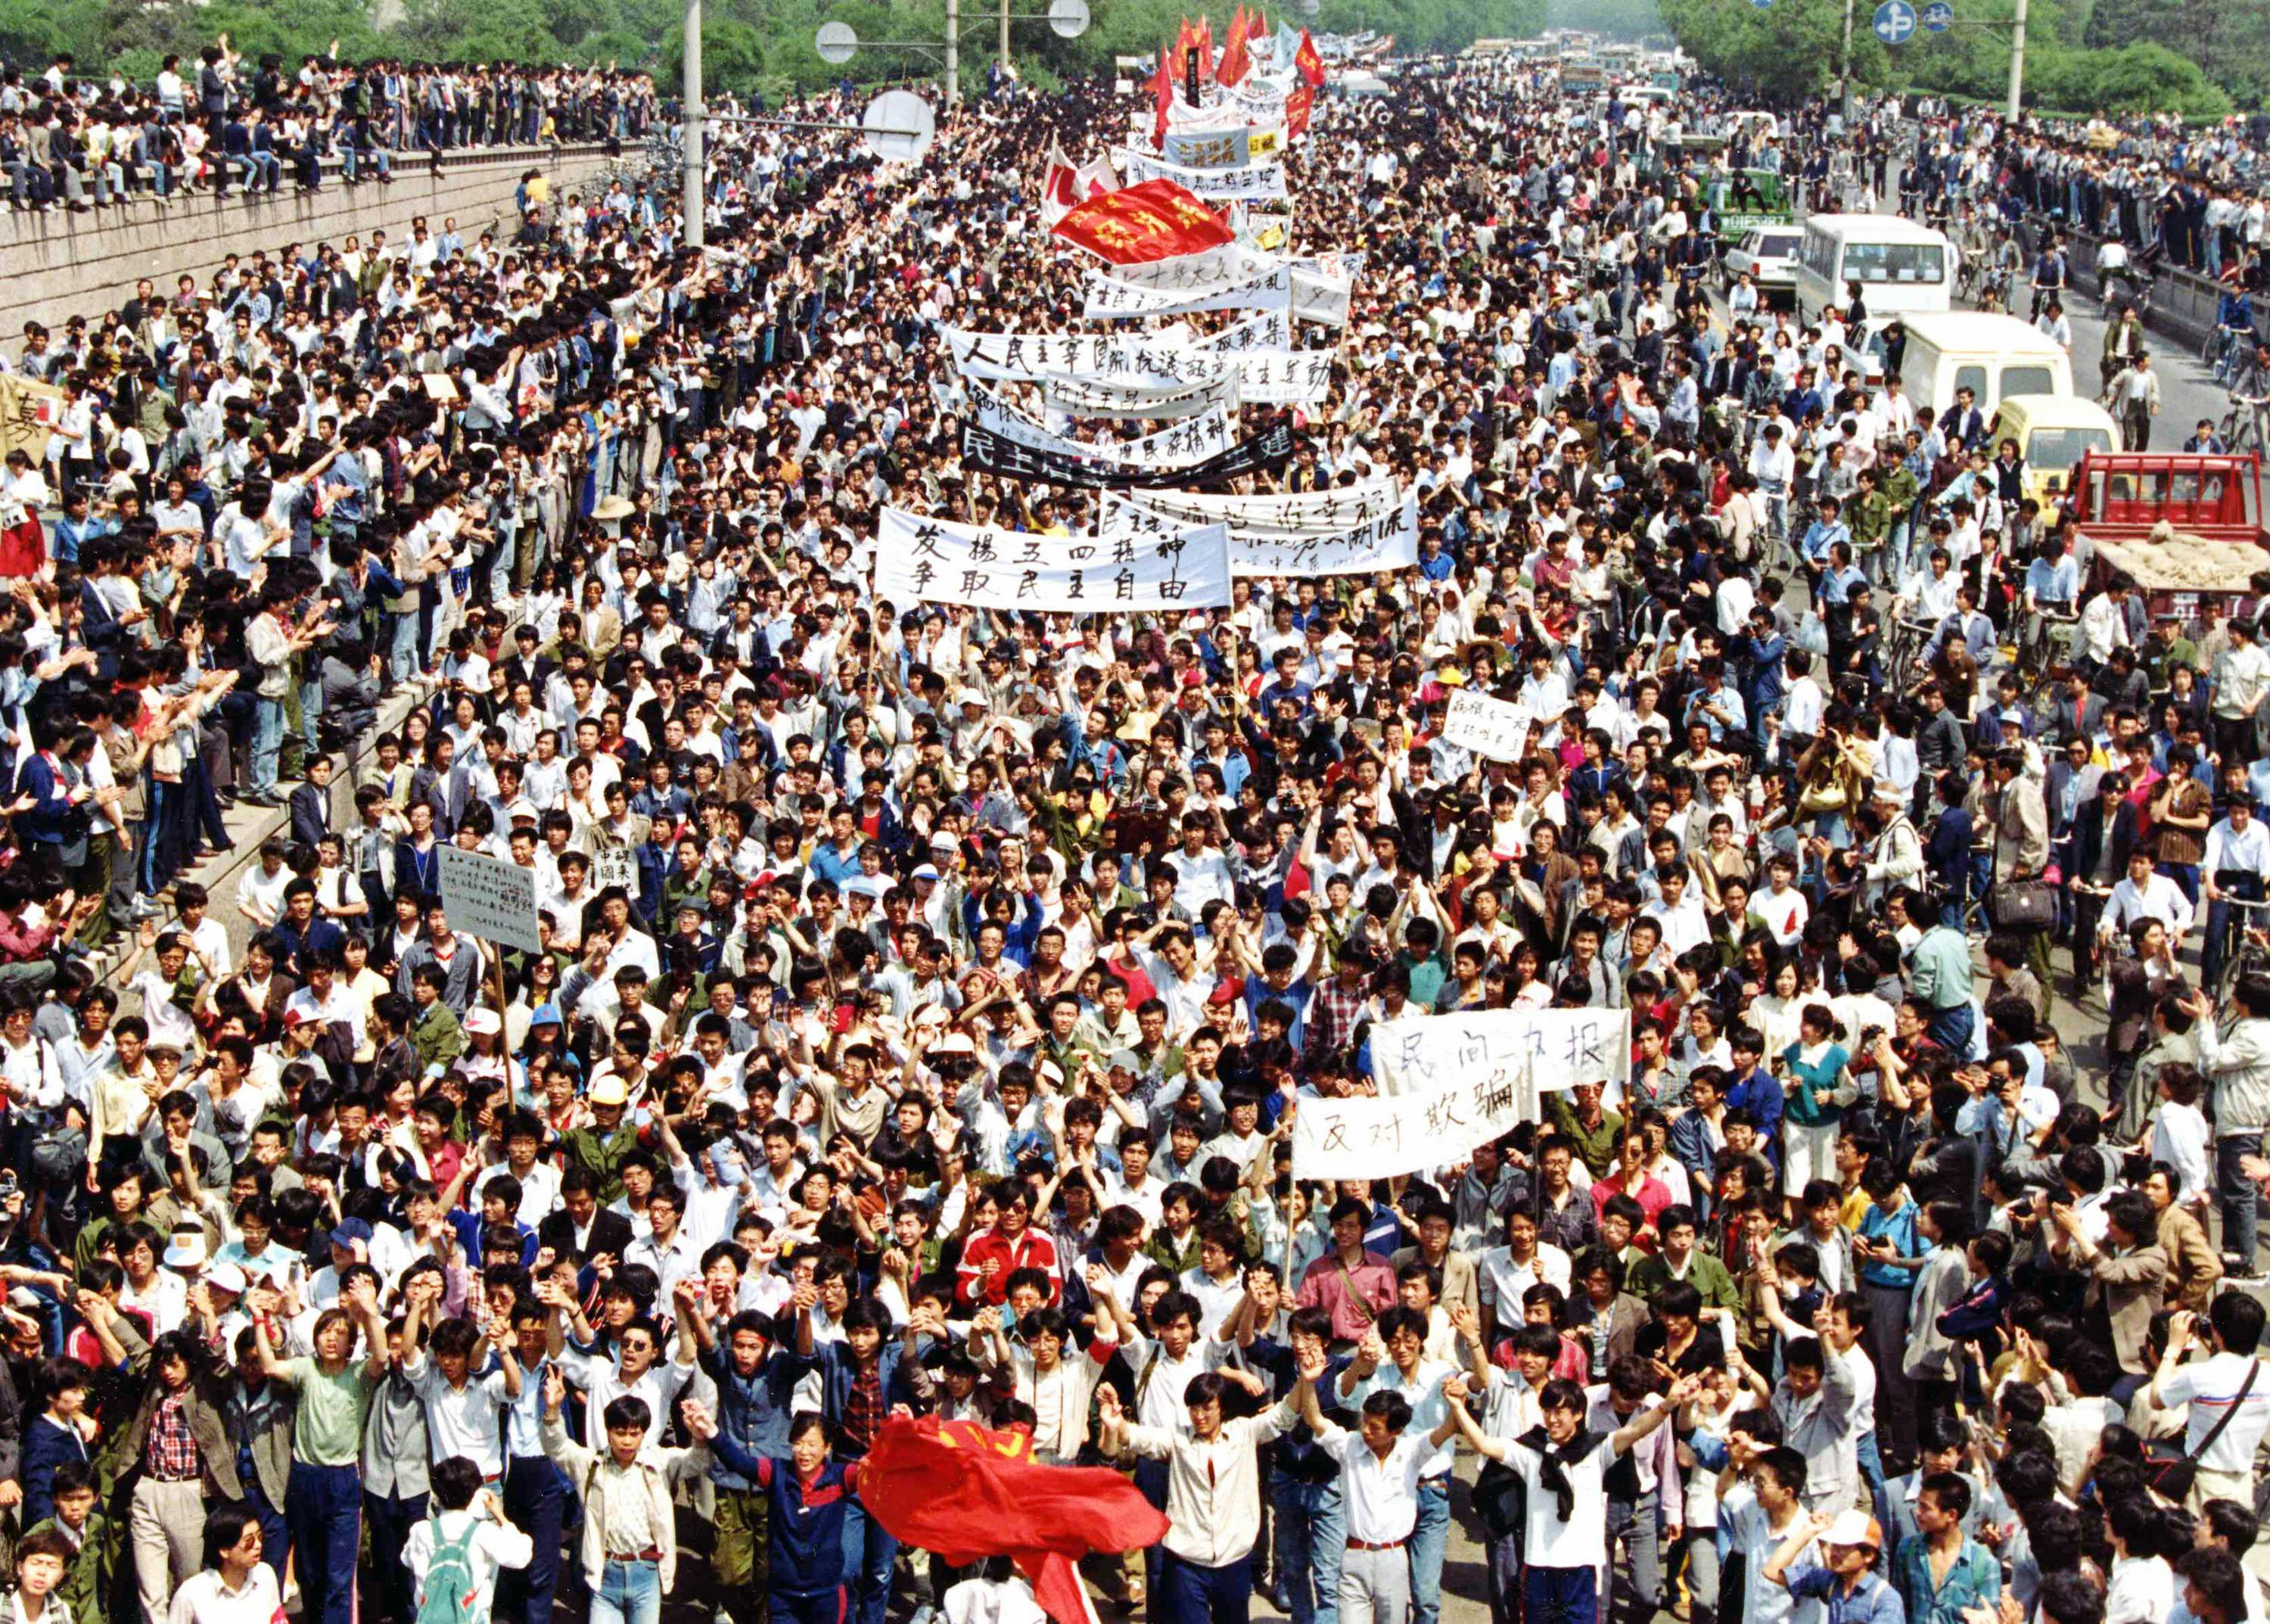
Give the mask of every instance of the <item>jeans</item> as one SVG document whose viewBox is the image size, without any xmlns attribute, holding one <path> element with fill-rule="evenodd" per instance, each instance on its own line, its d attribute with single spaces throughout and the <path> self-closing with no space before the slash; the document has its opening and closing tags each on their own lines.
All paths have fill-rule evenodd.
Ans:
<svg viewBox="0 0 2270 1624">
<path fill-rule="evenodd" d="M 1186 1561 L 1169 1552 L 1163 1553 L 1161 1583 L 1170 1600 L 1171 1614 L 1180 1624 L 1247 1624 L 1250 1598 L 1250 1555 L 1220 1567 L 1204 1567 Z"/>
<path fill-rule="evenodd" d="M 301 1624 L 353 1624 L 355 1574 L 360 1541 L 360 1487 L 358 1469 L 352 1465 L 327 1466 L 296 1461 L 291 1472 L 286 1519 L 291 1532 L 302 1599 Z"/>
<path fill-rule="evenodd" d="M 658 1568 L 654 1562 L 610 1561 L 605 1564 L 599 1590 L 592 1596 L 588 1616 L 590 1624 L 658 1624 L 662 1600 Z"/>
<path fill-rule="evenodd" d="M 300 691 L 300 731 L 306 752 L 311 756 L 319 750 L 319 724 L 323 712 L 323 687 L 320 679 L 302 681 Z"/>
<path fill-rule="evenodd" d="M 1413 1624 L 1436 1624 L 1440 1611 L 1442 1577 L 1450 1524 L 1450 1476 L 1446 1474 L 1421 1481 L 1418 1487 L 1418 1509 L 1414 1528 L 1409 1542 L 1410 1586 Z"/>
<path fill-rule="evenodd" d="M 535 1548 L 526 1568 L 500 1570 L 492 1617 L 500 1624 L 550 1624 L 558 1578 L 566 1487 L 560 1470 L 548 1457 L 523 1456 L 511 1458 L 505 1475 L 502 1499 L 508 1515 L 516 1525 L 529 1535 Z"/>
<path fill-rule="evenodd" d="M 1610 1498 L 1606 1508 L 1606 1530 L 1610 1548 L 1609 1571 L 1614 1572 L 1613 1546 L 1620 1539 L 1625 1543 L 1628 1561 L 1635 1617 L 1640 1624 L 1648 1624 L 1660 1606 L 1662 1590 L 1658 1493 L 1651 1491 L 1629 1501 Z M 1613 1594 L 1613 1576 L 1609 1591 Z"/>
<path fill-rule="evenodd" d="M 1338 1624 L 1339 1577 L 1346 1536 L 1346 1512 L 1339 1480 L 1310 1484 L 1281 1475 L 1270 1479 L 1270 1502 L 1275 1512 L 1274 1541 L 1277 1571 L 1289 1598 L 1292 1624 Z"/>
<path fill-rule="evenodd" d="M 1957 1005 L 1934 1011 L 1926 1029 L 1932 1041 L 1959 1058 L 1967 1057 L 1976 1023 L 1976 1010 L 1968 1002 Z"/>
<path fill-rule="evenodd" d="M 389 655 L 390 676 L 396 683 L 411 680 L 419 675 L 420 669 L 419 648 L 419 616 L 414 609 L 404 611 L 394 617 Z"/>
<path fill-rule="evenodd" d="M 2163 861 L 2156 864 L 2156 871 L 2170 879 L 2195 909 L 2199 900 L 2199 865 L 2195 864 L 2179 864 Z"/>
<path fill-rule="evenodd" d="M 288 1530 L 282 1511 L 270 1502 L 261 1484 L 249 1447 L 239 1447 L 236 1458 L 240 1484 L 244 1487 L 246 1504 L 257 1518 L 263 1539 L 263 1559 L 275 1567 L 282 1562 L 289 1544 Z"/>
<path fill-rule="evenodd" d="M 1599 1615 L 1594 1568 L 1589 1567 L 1568 1568 L 1531 1566 L 1525 1570 L 1524 1588 L 1524 1619 L 1527 1624 L 1595 1624 Z"/>
<path fill-rule="evenodd" d="M 2222 1222 L 2222 1250 L 2225 1256 L 2237 1257 L 2239 1269 L 2251 1274 L 2255 1269 L 2256 1236 L 2259 1197 L 2258 1187 L 2241 1165 L 2243 1159 L 2259 1154 L 2262 1136 L 2259 1130 L 2242 1131 L 2224 1131 L 2219 1127 L 2216 1140 L 2217 1192 Z"/>
<path fill-rule="evenodd" d="M 411 1530 L 428 1516 L 428 1495 L 384 1496 L 365 1492 L 363 1497 L 364 1514 L 368 1524 L 372 1559 L 372 1578 L 365 1590 L 359 1616 L 362 1624 L 411 1624 L 419 1613 L 411 1576 L 403 1558 Z"/>
<path fill-rule="evenodd" d="M 1903 1367 L 1910 1318 L 1912 1280 L 1896 1287 L 1863 1280 L 1873 1318 L 1863 1339 L 1866 1351 L 1879 1371 L 1898 1371 Z M 1918 1411 L 1913 1383 L 1902 1378 L 1879 1383 L 1876 1415 L 1879 1446 L 1887 1466 L 1895 1472 L 1912 1468 L 1917 1443 Z"/>
<path fill-rule="evenodd" d="M 885 1624 L 899 1542 L 855 1501 L 846 1516 L 843 1535 L 844 1574 L 855 1597 L 849 1616 L 855 1624 Z"/>
<path fill-rule="evenodd" d="M 1154 1544 L 1141 1553 L 1149 1598 L 1151 1624 L 1175 1624 L 1176 1615 L 1163 1578 L 1164 1546 Z M 1168 1485 L 1168 1467 L 1165 1461 L 1139 1457 L 1134 1464 L 1133 1477 L 1136 1487 L 1153 1507 L 1164 1510 Z"/>
<path fill-rule="evenodd" d="M 256 697 L 254 738 L 251 745 L 249 790 L 254 793 L 272 793 L 278 780 L 278 759 L 285 726 L 285 701 L 281 696 L 271 698 L 263 695 Z"/>
</svg>

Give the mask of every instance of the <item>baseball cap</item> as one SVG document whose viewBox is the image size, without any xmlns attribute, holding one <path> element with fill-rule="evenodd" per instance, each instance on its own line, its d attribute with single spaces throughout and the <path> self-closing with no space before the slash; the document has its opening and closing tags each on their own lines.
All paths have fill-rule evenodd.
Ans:
<svg viewBox="0 0 2270 1624">
<path fill-rule="evenodd" d="M 914 869 L 910 877 L 912 879 L 936 881 L 941 878 L 939 871 L 934 864 L 923 864 Z"/>
<path fill-rule="evenodd" d="M 621 1106 L 627 1103 L 627 1086 L 619 1076 L 610 1075 L 595 1080 L 589 1092 L 589 1101 L 595 1106 Z"/>
<path fill-rule="evenodd" d="M 206 1271 L 203 1278 L 207 1286 L 241 1294 L 248 1289 L 249 1283 L 242 1269 L 234 1263 L 221 1263 Z"/>
<path fill-rule="evenodd" d="M 1839 1513 L 1821 1539 L 1824 1545 L 1842 1546 L 1865 1546 L 1871 1549 L 1881 1549 L 1882 1543 L 1881 1531 L 1875 1519 L 1864 1511 L 1851 1509 Z"/>
<path fill-rule="evenodd" d="M 468 1012 L 464 1024 L 467 1033 L 495 1034 L 501 1031 L 501 1022 L 494 1009 L 478 1007 Z"/>
</svg>

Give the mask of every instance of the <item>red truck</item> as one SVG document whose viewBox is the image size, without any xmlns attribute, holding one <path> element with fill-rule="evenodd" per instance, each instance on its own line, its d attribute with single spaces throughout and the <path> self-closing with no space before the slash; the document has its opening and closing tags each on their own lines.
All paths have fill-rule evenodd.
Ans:
<svg viewBox="0 0 2270 1624">
<path fill-rule="evenodd" d="M 2135 582 L 2154 618 L 2173 613 L 2189 631 L 2210 604 L 2229 613 L 2235 601 L 2263 591 L 2256 578 L 2270 571 L 2270 530 L 2265 530 L 2261 464 L 2258 456 L 2090 451 L 2076 464 L 2063 501 L 2094 552 L 2090 585 L 2100 589 L 2117 573 Z"/>
</svg>

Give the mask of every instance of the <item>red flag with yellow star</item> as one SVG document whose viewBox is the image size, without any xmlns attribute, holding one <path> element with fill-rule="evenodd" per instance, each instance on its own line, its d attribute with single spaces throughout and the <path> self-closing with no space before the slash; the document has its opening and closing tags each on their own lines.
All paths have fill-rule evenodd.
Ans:
<svg viewBox="0 0 2270 1624">
<path fill-rule="evenodd" d="M 1294 61 L 1302 77 L 1310 87 L 1320 87 L 1325 81 L 1325 69 L 1322 57 L 1307 29 L 1303 28 Z"/>
<path fill-rule="evenodd" d="M 1165 1537 L 1168 1520 L 1115 1470 L 1047 1465 L 1032 1460 L 1029 1435 L 1022 1430 L 994 1431 L 970 1422 L 901 1417 L 887 1421 L 862 1465 L 858 1496 L 865 1509 L 901 1543 L 932 1552 L 953 1567 L 968 1566 L 996 1555 L 1008 1555 L 1032 1584 L 1037 1601 L 1057 1624 L 1087 1624 L 1093 1618 L 1074 1563 L 1084 1555 L 1145 1548 Z"/>
</svg>

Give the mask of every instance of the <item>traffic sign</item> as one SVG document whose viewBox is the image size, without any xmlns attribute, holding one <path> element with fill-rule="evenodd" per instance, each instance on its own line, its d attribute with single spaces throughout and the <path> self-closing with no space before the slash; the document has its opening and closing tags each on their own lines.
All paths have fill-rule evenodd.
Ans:
<svg viewBox="0 0 2270 1624">
<path fill-rule="evenodd" d="M 1905 42 L 1912 34 L 1918 24 L 1917 10 L 1910 0 L 1883 0 L 1873 14 L 1873 29 L 1876 36 L 1887 46 L 1897 46 Z"/>
<path fill-rule="evenodd" d="M 1920 13 L 1920 20 L 1924 29 L 1936 33 L 1948 31 L 1954 19 L 1953 7 L 1943 0 L 1932 0 L 1932 4 L 1925 4 Z"/>
<path fill-rule="evenodd" d="M 1763 10 L 1770 9 L 1774 0 L 1751 0 L 1751 3 L 1755 9 Z"/>
</svg>

